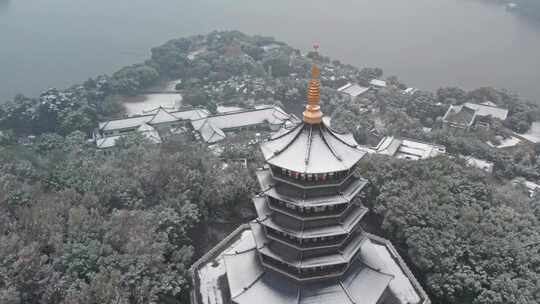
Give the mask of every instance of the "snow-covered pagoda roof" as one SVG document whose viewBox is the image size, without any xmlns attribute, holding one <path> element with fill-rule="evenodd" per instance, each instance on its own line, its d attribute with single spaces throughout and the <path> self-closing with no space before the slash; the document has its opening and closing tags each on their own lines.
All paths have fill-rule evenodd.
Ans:
<svg viewBox="0 0 540 304">
<path fill-rule="evenodd" d="M 252 229 L 240 233 L 241 237 L 218 258 L 208 263 L 204 268 L 212 268 L 214 263 L 218 263 L 218 270 L 222 268 L 223 273 L 227 273 L 227 282 L 233 303 L 286 304 L 305 304 L 318 303 L 351 304 L 355 303 L 374 304 L 379 303 L 385 293 L 398 304 L 412 303 L 416 304 L 429 303 L 427 297 L 406 266 L 388 241 L 368 234 L 361 242 L 359 250 L 345 274 L 340 279 L 320 282 L 300 283 L 285 279 L 281 274 L 264 268 L 257 253 L 257 246 Z M 211 272 L 197 272 L 200 282 L 208 282 L 212 285 L 219 280 L 212 278 L 222 273 L 215 270 Z M 210 289 L 203 289 L 202 294 L 205 303 L 219 303 L 220 297 Z"/>
<path fill-rule="evenodd" d="M 343 134 L 333 130 L 323 122 L 316 124 L 310 124 L 303 122 L 289 129 L 283 129 L 279 132 L 275 134 L 266 142 L 261 145 L 262 152 L 267 162 L 271 165 L 301 173 L 311 174 L 337 172 L 347 170 L 354 166 L 366 153 L 358 148 L 358 145 L 352 134 Z"/>
</svg>

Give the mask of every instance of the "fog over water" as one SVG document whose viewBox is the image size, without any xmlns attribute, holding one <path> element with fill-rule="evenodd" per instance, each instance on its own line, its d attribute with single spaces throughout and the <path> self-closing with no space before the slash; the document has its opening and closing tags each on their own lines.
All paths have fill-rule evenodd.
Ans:
<svg viewBox="0 0 540 304">
<path fill-rule="evenodd" d="M 275 0 L 271 1 L 241 0 L 28 0 L 18 1 L 0 0 L 0 100 L 5 100 L 20 92 L 29 95 L 35 95 L 47 87 L 65 87 L 99 74 L 110 73 L 122 66 L 142 61 L 150 56 L 149 49 L 173 38 L 223 29 L 236 29 L 252 34 L 270 35 L 306 51 L 316 40 L 322 44 L 322 53 L 357 66 L 383 67 L 387 76 L 396 74 L 409 85 L 425 89 L 457 85 L 468 89 L 486 85 L 509 88 L 531 99 L 540 98 L 540 27 L 508 12 L 502 6 L 490 5 L 472 0 L 339 0 Z"/>
</svg>

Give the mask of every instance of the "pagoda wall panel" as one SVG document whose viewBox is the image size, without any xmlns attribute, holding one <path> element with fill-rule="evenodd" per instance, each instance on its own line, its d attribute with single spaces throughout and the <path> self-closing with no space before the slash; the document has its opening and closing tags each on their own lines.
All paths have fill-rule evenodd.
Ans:
<svg viewBox="0 0 540 304">
<path fill-rule="evenodd" d="M 340 219 L 338 218 L 331 218 L 329 219 L 320 219 L 312 221 L 308 221 L 304 222 L 304 228 L 307 229 L 322 227 L 329 226 L 337 225 L 340 223 Z"/>
<path fill-rule="evenodd" d="M 323 256 L 332 254 L 336 254 L 338 251 L 339 247 L 331 247 L 329 248 L 324 248 L 314 249 L 303 252 L 302 258 L 309 258 Z"/>
<path fill-rule="evenodd" d="M 282 226 L 286 229 L 301 230 L 305 229 L 318 228 L 330 226 L 339 225 L 341 220 L 338 218 L 320 219 L 312 221 L 304 221 L 285 215 L 277 213 L 274 213 L 272 217 L 276 224 Z"/>
<path fill-rule="evenodd" d="M 301 251 L 298 250 L 284 244 L 276 241 L 273 241 L 268 244 L 268 246 L 273 252 L 278 253 L 285 260 L 297 260 L 301 259 L 302 255 Z"/>
<path fill-rule="evenodd" d="M 284 227 L 283 231 L 292 230 L 299 231 L 297 230 L 302 230 L 303 225 L 302 221 L 298 220 L 294 218 L 282 215 L 277 214 L 273 213 L 272 218 L 275 222 L 278 225 Z"/>
</svg>

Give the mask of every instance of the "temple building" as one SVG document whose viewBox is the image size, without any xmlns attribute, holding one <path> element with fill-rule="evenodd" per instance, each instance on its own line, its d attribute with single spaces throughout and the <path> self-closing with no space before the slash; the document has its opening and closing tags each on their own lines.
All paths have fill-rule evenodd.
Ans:
<svg viewBox="0 0 540 304">
<path fill-rule="evenodd" d="M 191 267 L 193 283 L 192 304 L 292 304 L 317 303 L 340 304 L 428 304 L 430 300 L 405 263 L 389 241 L 365 232 L 360 225 L 368 210 L 363 204 L 365 190 L 369 182 L 355 173 L 358 163 L 366 154 L 359 146 L 351 134 L 338 133 L 324 122 L 320 104 L 320 87 L 317 68 L 313 66 L 308 92 L 308 100 L 302 122 L 283 128 L 260 146 L 267 165 L 256 172 L 261 191 L 253 200 L 258 217 L 248 224 L 241 226 Z"/>
<path fill-rule="evenodd" d="M 262 105 L 249 109 L 239 109 L 225 113 L 211 114 L 205 109 L 189 109 L 173 111 L 160 107 L 149 114 L 102 122 L 94 132 L 93 137 L 97 147 L 101 149 L 113 148 L 121 137 L 133 133 L 138 133 L 155 143 L 162 143 L 161 133 L 178 133 L 190 130 L 195 131 L 196 137 L 209 144 L 214 144 L 223 140 L 227 137 L 226 133 L 247 129 L 256 130 L 264 130 L 268 129 L 274 131 L 279 129 L 283 126 L 297 123 L 299 119 L 295 116 L 288 114 L 280 107 L 267 105 Z"/>
<path fill-rule="evenodd" d="M 398 159 L 415 160 L 427 159 L 441 155 L 446 154 L 446 146 L 424 142 L 412 139 L 400 138 L 389 136 L 382 139 L 375 147 L 368 147 L 363 146 L 359 147 L 366 152 L 372 154 L 388 155 Z"/>
<path fill-rule="evenodd" d="M 469 131 L 475 127 L 480 127 L 488 130 L 490 126 L 490 119 L 495 118 L 504 121 L 508 118 L 509 110 L 507 109 L 497 107 L 497 105 L 489 101 L 487 101 L 480 104 L 472 103 L 468 102 L 462 105 L 451 105 L 442 119 L 444 129 L 462 130 Z"/>
</svg>

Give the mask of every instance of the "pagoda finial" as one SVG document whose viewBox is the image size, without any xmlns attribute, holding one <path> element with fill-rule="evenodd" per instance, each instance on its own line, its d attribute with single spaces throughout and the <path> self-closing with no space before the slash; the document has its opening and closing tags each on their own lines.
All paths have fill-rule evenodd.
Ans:
<svg viewBox="0 0 540 304">
<path fill-rule="evenodd" d="M 320 84 L 317 77 L 321 74 L 315 63 L 313 63 L 311 71 L 311 79 L 309 82 L 307 101 L 307 105 L 303 114 L 303 119 L 305 123 L 312 124 L 318 124 L 322 122 L 322 117 L 323 115 L 320 109 Z M 318 52 L 319 45 L 315 43 L 314 48 L 315 52 Z"/>
</svg>

